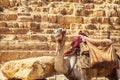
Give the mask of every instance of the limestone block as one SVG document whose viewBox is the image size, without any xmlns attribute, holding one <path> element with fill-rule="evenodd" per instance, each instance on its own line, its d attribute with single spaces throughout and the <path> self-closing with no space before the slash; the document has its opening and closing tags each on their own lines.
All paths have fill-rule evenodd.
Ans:
<svg viewBox="0 0 120 80">
<path fill-rule="evenodd" d="M 120 1 L 118 0 L 117 0 L 112 1 L 116 4 L 120 4 Z"/>
<path fill-rule="evenodd" d="M 98 29 L 96 25 L 92 24 L 90 24 L 86 26 L 86 29 L 95 30 L 97 30 Z"/>
<path fill-rule="evenodd" d="M 54 42 L 48 42 L 49 50 L 56 50 L 56 43 Z"/>
<path fill-rule="evenodd" d="M 76 16 L 80 16 L 80 14 L 81 10 L 76 8 L 75 7 L 73 14 Z"/>
<path fill-rule="evenodd" d="M 101 4 L 105 1 L 101 0 L 93 0 L 94 3 L 99 4 Z"/>
<path fill-rule="evenodd" d="M 54 30 L 55 29 L 46 29 L 45 32 L 47 34 L 53 34 Z"/>
<path fill-rule="evenodd" d="M 41 15 L 34 15 L 34 21 L 39 22 L 41 22 Z"/>
<path fill-rule="evenodd" d="M 120 22 L 120 18 L 118 17 L 112 17 L 111 19 L 110 17 L 111 23 L 119 24 Z"/>
<path fill-rule="evenodd" d="M 4 13 L 0 13 L 0 21 L 2 21 L 6 20 L 6 15 Z"/>
<path fill-rule="evenodd" d="M 89 11 L 84 9 L 80 12 L 80 16 L 88 16 L 89 15 Z"/>
<path fill-rule="evenodd" d="M 74 20 L 76 20 L 73 22 L 78 23 L 83 23 L 83 17 L 77 16 L 76 15 Z"/>
<path fill-rule="evenodd" d="M 97 17 L 91 17 L 89 18 L 90 22 L 90 23 L 95 24 L 98 22 L 99 23 L 97 20 Z"/>
<path fill-rule="evenodd" d="M 105 17 L 103 18 L 102 19 L 102 23 L 105 24 L 110 24 L 110 19 L 111 18 Z"/>
<path fill-rule="evenodd" d="M 95 12 L 94 10 L 94 15 L 92 16 L 101 17 L 105 16 L 105 11 L 103 10 L 96 10 Z"/>
<path fill-rule="evenodd" d="M 7 28 L 0 28 L 0 34 L 5 34 L 9 32 L 9 29 Z"/>
<path fill-rule="evenodd" d="M 44 35 L 31 35 L 31 40 L 37 40 L 41 42 L 46 42 L 47 41 L 47 37 Z"/>
<path fill-rule="evenodd" d="M 88 17 L 85 17 L 83 18 L 84 24 L 90 23 L 90 19 Z"/>
<path fill-rule="evenodd" d="M 19 28 L 29 28 L 30 27 L 30 23 L 28 22 L 19 22 L 18 25 L 19 23 Z"/>
<path fill-rule="evenodd" d="M 118 13 L 114 10 L 111 10 L 110 13 L 112 17 L 119 17 Z"/>
<path fill-rule="evenodd" d="M 26 12 L 23 13 L 19 12 L 18 13 L 17 12 L 18 16 L 31 16 L 31 14 Z"/>
<path fill-rule="evenodd" d="M 64 21 L 62 20 L 64 19 L 63 15 L 57 15 L 57 23 L 59 24 L 63 24 Z"/>
<path fill-rule="evenodd" d="M 39 24 L 34 22 L 30 22 L 30 30 L 35 32 L 39 32 L 40 30 L 40 25 Z"/>
<path fill-rule="evenodd" d="M 8 0 L 0 0 L 0 5 L 4 5 L 2 6 L 8 8 L 10 5 L 10 1 Z"/>
<path fill-rule="evenodd" d="M 54 69 L 54 57 L 49 57 L 45 56 L 47 57 L 43 56 L 45 57 L 32 58 L 19 60 L 10 61 L 4 64 L 1 69 L 2 73 L 8 78 L 15 78 L 25 80 L 29 80 L 42 79 L 47 77 L 52 76 L 56 73 Z"/>
<path fill-rule="evenodd" d="M 55 15 L 50 14 L 48 15 L 49 19 L 48 17 L 50 23 L 56 23 L 57 19 L 57 16 Z"/>
<path fill-rule="evenodd" d="M 18 14 L 8 14 L 10 15 L 6 15 L 6 20 L 10 21 L 11 20 L 16 20 L 18 16 L 16 15 Z"/>
<path fill-rule="evenodd" d="M 0 22 L 0 27 L 7 27 L 7 23 L 5 22 Z"/>
<path fill-rule="evenodd" d="M 47 22 L 48 20 L 48 14 L 41 14 L 41 21 L 43 22 Z"/>
<path fill-rule="evenodd" d="M 12 28 L 19 28 L 19 24 L 16 22 L 7 22 L 7 27 Z"/>
<path fill-rule="evenodd" d="M 10 30 L 6 33 L 13 34 L 25 34 L 30 30 L 28 29 L 24 28 L 26 29 L 22 28 L 18 28 L 16 29 L 14 28 L 12 29 L 13 28 L 9 29 Z"/>
<path fill-rule="evenodd" d="M 67 14 L 67 12 L 65 8 L 64 8 L 60 10 L 60 14 L 65 15 Z"/>
<path fill-rule="evenodd" d="M 64 22 L 63 20 L 64 24 L 69 24 L 75 22 L 75 17 L 70 15 L 71 16 L 67 15 L 65 16 L 64 17 Z"/>
<path fill-rule="evenodd" d="M 22 21 L 25 22 L 23 21 L 28 22 L 32 22 L 33 21 L 33 17 L 27 16 L 20 16 L 18 17 L 19 21 Z"/>
<path fill-rule="evenodd" d="M 86 9 L 93 9 L 94 8 L 94 4 L 92 3 L 88 3 L 90 4 L 85 4 L 84 7 Z"/>
<path fill-rule="evenodd" d="M 116 30 L 120 30 L 120 25 L 116 25 L 114 26 Z"/>
</svg>

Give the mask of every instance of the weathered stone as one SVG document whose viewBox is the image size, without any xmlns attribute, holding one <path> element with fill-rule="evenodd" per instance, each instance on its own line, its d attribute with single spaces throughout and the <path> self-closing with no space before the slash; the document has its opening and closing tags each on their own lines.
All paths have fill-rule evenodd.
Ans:
<svg viewBox="0 0 120 80">
<path fill-rule="evenodd" d="M 2 13 L 0 13 L 0 21 L 2 21 L 6 20 L 6 15 Z"/>
<path fill-rule="evenodd" d="M 8 0 L 0 0 L 0 4 L 4 6 L 2 7 L 4 7 L 8 8 L 10 5 L 10 1 Z"/>
<path fill-rule="evenodd" d="M 8 62 L 4 65 L 3 65 L 1 69 L 4 75 L 8 78 L 14 78 L 28 80 L 33 79 L 31 80 L 37 79 L 41 79 L 47 77 L 52 76 L 56 73 L 54 69 L 54 57 L 39 57 L 37 58 L 32 58 L 20 60 L 17 60 Z"/>
<path fill-rule="evenodd" d="M 43 22 L 47 22 L 48 20 L 48 14 L 42 14 L 41 17 L 41 21 Z"/>
<path fill-rule="evenodd" d="M 86 9 L 93 9 L 94 8 L 94 4 L 92 3 L 90 4 L 85 4 L 84 7 Z"/>
<path fill-rule="evenodd" d="M 32 22 L 30 24 L 30 30 L 35 32 L 39 32 L 40 30 L 40 25 L 38 23 Z"/>
<path fill-rule="evenodd" d="M 76 21 L 73 22 L 78 23 L 83 23 L 83 17 L 77 16 L 74 18 L 76 19 L 72 18 Z"/>
<path fill-rule="evenodd" d="M 75 17 L 74 16 L 70 16 L 66 15 L 65 17 L 64 15 L 64 21 L 63 19 L 64 24 L 69 24 L 73 22 L 75 22 Z"/>
<path fill-rule="evenodd" d="M 8 14 L 10 15 L 6 15 L 6 20 L 10 21 L 11 20 L 16 20 L 17 18 L 17 14 Z"/>
<path fill-rule="evenodd" d="M 102 23 L 105 24 L 110 24 L 110 18 L 105 17 L 102 19 Z"/>
<path fill-rule="evenodd" d="M 41 22 L 41 15 L 34 15 L 34 21 L 39 22 Z"/>
<path fill-rule="evenodd" d="M 63 24 L 63 19 L 64 19 L 63 15 L 57 15 L 57 23 L 59 24 Z"/>
<path fill-rule="evenodd" d="M 0 22 L 0 27 L 7 27 L 7 23 L 5 22 Z"/>
<path fill-rule="evenodd" d="M 32 35 L 31 38 L 31 40 L 37 40 L 41 42 L 46 42 L 47 40 L 46 36 L 44 35 Z"/>
<path fill-rule="evenodd" d="M 33 21 L 33 17 L 28 16 L 30 17 L 26 16 L 20 16 L 18 17 L 20 21 L 31 22 Z"/>
<path fill-rule="evenodd" d="M 48 17 L 50 23 L 56 23 L 57 19 L 57 16 L 55 15 L 50 15 L 52 14 L 48 15 L 49 19 Z"/>
</svg>

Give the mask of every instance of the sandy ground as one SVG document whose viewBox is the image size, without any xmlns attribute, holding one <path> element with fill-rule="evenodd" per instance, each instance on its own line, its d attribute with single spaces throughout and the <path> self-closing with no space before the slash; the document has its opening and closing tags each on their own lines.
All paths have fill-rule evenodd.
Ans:
<svg viewBox="0 0 120 80">
<path fill-rule="evenodd" d="M 47 80 L 69 80 L 63 75 L 55 75 L 55 76 L 47 78 Z M 6 79 L 0 70 L 0 80 L 8 80 L 7 77 Z M 109 80 L 103 77 L 96 79 L 99 80 Z M 95 79 L 94 79 L 92 80 L 97 80 Z"/>
</svg>

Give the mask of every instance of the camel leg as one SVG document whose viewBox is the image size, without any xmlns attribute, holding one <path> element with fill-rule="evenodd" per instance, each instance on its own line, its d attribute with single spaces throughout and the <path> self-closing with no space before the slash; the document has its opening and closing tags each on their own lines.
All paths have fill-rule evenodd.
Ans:
<svg viewBox="0 0 120 80">
<path fill-rule="evenodd" d="M 117 69 L 117 76 L 118 80 L 120 80 L 120 69 Z"/>
<path fill-rule="evenodd" d="M 97 69 L 91 69 L 91 74 L 90 79 L 93 80 L 97 80 Z M 95 77 L 94 78 L 94 79 L 91 78 Z"/>
<path fill-rule="evenodd" d="M 81 73 L 82 75 L 81 80 L 89 80 L 88 77 L 87 73 L 87 69 L 83 68 L 81 69 Z"/>
</svg>

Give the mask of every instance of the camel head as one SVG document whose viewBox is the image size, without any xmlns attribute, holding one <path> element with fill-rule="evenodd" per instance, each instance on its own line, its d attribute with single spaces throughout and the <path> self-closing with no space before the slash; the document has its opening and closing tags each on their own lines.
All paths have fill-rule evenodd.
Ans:
<svg viewBox="0 0 120 80">
<path fill-rule="evenodd" d="M 62 46 L 64 46 L 65 42 L 66 37 L 65 39 L 66 32 L 67 31 L 61 28 L 59 28 L 55 30 L 54 33 L 55 39 L 58 44 Z"/>
</svg>

